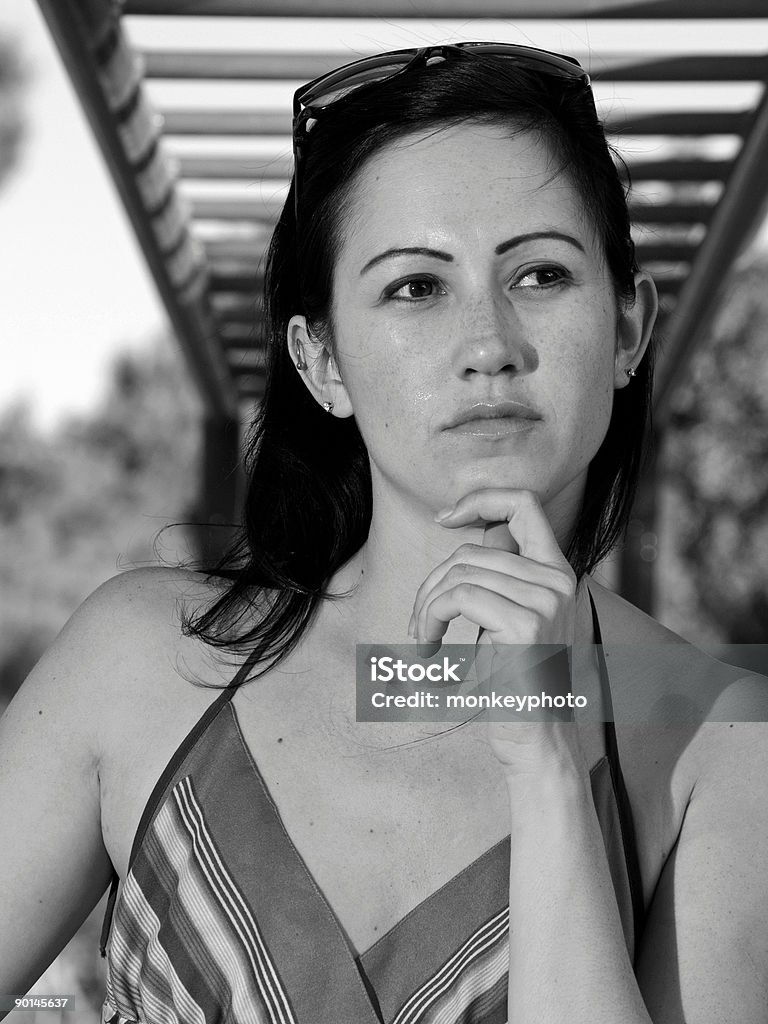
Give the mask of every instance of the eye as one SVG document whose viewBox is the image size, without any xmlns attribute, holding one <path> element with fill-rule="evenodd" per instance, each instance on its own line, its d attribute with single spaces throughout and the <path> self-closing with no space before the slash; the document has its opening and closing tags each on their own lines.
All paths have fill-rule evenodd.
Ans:
<svg viewBox="0 0 768 1024">
<path fill-rule="evenodd" d="M 514 281 L 514 287 L 543 290 L 552 288 L 566 283 L 570 280 L 570 276 L 564 268 L 557 266 L 551 266 L 547 265 L 533 268 L 526 271 Z"/>
<path fill-rule="evenodd" d="M 398 301 L 416 302 L 431 298 L 439 294 L 445 293 L 436 279 L 429 277 L 414 277 L 396 282 L 386 289 L 385 296 Z"/>
</svg>

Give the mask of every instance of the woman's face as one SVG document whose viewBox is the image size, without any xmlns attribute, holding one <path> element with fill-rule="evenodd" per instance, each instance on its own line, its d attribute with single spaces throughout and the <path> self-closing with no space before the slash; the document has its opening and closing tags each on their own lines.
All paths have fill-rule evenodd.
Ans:
<svg viewBox="0 0 768 1024">
<path fill-rule="evenodd" d="M 375 489 L 386 486 L 434 511 L 479 487 L 532 488 L 551 512 L 577 506 L 587 468 L 608 429 L 614 388 L 625 383 L 629 356 L 615 363 L 621 324 L 611 279 L 579 196 L 567 176 L 557 173 L 545 146 L 528 133 L 513 134 L 501 127 L 476 123 L 411 137 L 389 146 L 368 161 L 357 179 L 343 227 L 343 243 L 334 276 L 333 323 L 338 369 L 370 457 Z"/>
</svg>

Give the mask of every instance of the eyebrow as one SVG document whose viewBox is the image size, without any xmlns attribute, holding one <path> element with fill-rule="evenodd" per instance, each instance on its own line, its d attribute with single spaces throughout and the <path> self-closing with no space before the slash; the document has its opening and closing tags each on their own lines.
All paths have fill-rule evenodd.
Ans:
<svg viewBox="0 0 768 1024">
<path fill-rule="evenodd" d="M 391 248 L 377 255 L 367 262 L 360 272 L 360 276 L 382 261 L 391 258 L 402 255 L 419 255 L 432 257 L 447 262 L 452 262 L 455 258 L 447 253 L 426 247 L 413 246 L 413 247 Z"/>
<path fill-rule="evenodd" d="M 558 231 L 550 230 L 546 231 L 532 232 L 516 236 L 498 245 L 495 249 L 495 254 L 500 255 L 521 244 L 531 241 L 541 239 L 555 239 L 563 241 L 572 245 L 582 252 L 586 251 L 582 243 L 572 236 Z"/>
<path fill-rule="evenodd" d="M 403 255 L 416 255 L 427 256 L 447 262 L 454 262 L 454 257 L 450 254 L 443 251 L 421 246 L 391 248 L 375 256 L 365 264 L 360 273 L 360 277 L 382 261 Z M 496 255 L 501 255 L 524 243 L 541 239 L 557 239 L 570 244 L 582 252 L 586 251 L 583 245 L 573 236 L 557 231 L 540 231 L 521 234 L 499 244 L 494 251 Z"/>
</svg>

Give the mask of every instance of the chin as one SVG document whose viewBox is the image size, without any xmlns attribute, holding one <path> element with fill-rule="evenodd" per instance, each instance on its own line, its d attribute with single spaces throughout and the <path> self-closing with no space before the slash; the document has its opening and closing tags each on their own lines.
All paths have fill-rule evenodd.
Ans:
<svg viewBox="0 0 768 1024">
<path fill-rule="evenodd" d="M 528 465 L 521 465 L 519 460 L 506 459 L 480 460 L 466 467 L 455 479 L 455 489 L 463 494 L 480 488 L 522 489 L 534 491 L 540 495 L 546 494 L 552 483 L 550 474 Z"/>
</svg>

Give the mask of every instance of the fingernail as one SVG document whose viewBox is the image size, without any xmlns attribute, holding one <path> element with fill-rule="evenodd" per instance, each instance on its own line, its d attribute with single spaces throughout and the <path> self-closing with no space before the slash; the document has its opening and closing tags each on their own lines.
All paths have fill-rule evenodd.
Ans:
<svg viewBox="0 0 768 1024">
<path fill-rule="evenodd" d="M 417 644 L 417 653 L 419 657 L 426 658 L 430 658 L 437 654 L 441 648 L 442 645 L 440 641 L 435 642 L 431 641 L 422 641 Z"/>
<path fill-rule="evenodd" d="M 455 503 L 454 505 L 440 509 L 434 517 L 436 521 L 441 521 L 449 517 L 453 512 L 455 508 Z"/>
</svg>

